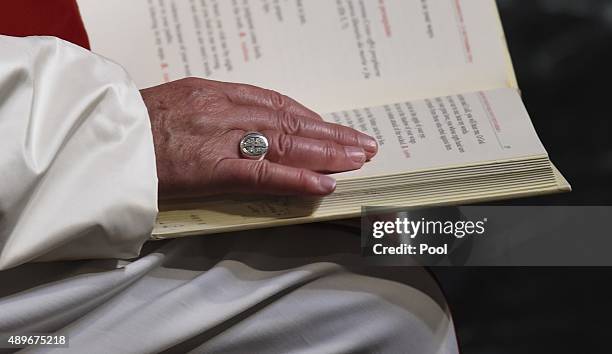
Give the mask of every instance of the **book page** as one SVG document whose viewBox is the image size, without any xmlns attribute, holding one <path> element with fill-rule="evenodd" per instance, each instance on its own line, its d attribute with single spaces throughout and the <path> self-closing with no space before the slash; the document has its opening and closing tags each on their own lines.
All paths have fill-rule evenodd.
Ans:
<svg viewBox="0 0 612 354">
<path fill-rule="evenodd" d="M 331 112 L 357 107 L 372 106 L 412 99 L 515 86 L 514 76 L 494 0 L 198 0 L 77 0 L 94 51 L 121 63 L 142 88 L 189 76 L 248 83 L 277 90 L 290 96 L 319 112 Z"/>
<path fill-rule="evenodd" d="M 391 104 L 370 108 L 348 110 L 324 115 L 324 119 L 362 131 L 376 138 L 379 145 L 379 153 L 360 170 L 335 174 L 336 179 L 365 178 L 423 170 L 456 167 L 480 163 L 548 156 L 537 135 L 520 97 L 515 89 L 498 89 L 490 91 L 483 91 Z"/>
</svg>

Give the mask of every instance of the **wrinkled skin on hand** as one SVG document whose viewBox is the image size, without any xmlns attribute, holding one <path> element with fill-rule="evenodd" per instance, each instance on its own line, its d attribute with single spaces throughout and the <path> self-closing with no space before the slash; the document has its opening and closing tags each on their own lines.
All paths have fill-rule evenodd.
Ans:
<svg viewBox="0 0 612 354">
<path fill-rule="evenodd" d="M 373 138 L 350 128 L 323 121 L 320 116 L 288 97 L 272 91 L 248 85 L 219 82 L 194 78 L 188 78 L 142 90 L 141 94 L 148 109 L 152 127 L 156 156 L 160 198 L 203 196 L 228 193 L 253 193 L 283 195 L 327 195 L 335 190 L 335 180 L 324 173 L 358 169 L 377 153 L 377 143 Z M 258 161 L 241 158 L 239 150 L 239 142 L 245 133 L 253 131 L 261 132 L 269 139 L 270 147 L 265 160 Z"/>
</svg>

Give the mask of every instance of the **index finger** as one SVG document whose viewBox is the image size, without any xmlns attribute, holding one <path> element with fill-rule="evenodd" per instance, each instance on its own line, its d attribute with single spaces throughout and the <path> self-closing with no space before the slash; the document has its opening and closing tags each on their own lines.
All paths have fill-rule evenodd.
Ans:
<svg viewBox="0 0 612 354">
<path fill-rule="evenodd" d="M 280 111 L 320 121 L 323 120 L 320 115 L 291 98 L 275 91 L 246 84 L 228 83 L 224 93 L 234 102 L 243 105 L 252 105 L 265 107 L 276 111 Z"/>
</svg>

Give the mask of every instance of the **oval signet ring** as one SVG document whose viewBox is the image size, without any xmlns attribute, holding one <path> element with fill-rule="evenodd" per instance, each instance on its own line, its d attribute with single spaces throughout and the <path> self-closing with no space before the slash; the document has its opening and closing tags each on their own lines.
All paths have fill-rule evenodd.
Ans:
<svg viewBox="0 0 612 354">
<path fill-rule="evenodd" d="M 249 132 L 244 135 L 240 141 L 239 148 L 241 156 L 248 159 L 259 160 L 263 159 L 268 151 L 269 145 L 268 139 L 262 134 L 258 132 Z"/>
</svg>

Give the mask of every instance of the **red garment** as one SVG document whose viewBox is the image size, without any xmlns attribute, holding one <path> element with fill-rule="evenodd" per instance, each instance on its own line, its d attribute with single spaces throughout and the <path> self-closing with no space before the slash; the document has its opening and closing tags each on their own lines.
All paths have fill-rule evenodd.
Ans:
<svg viewBox="0 0 612 354">
<path fill-rule="evenodd" d="M 4 0 L 0 5 L 0 34 L 15 36 L 44 35 L 55 36 L 89 49 L 89 42 L 79 11 L 76 0 Z"/>
</svg>

